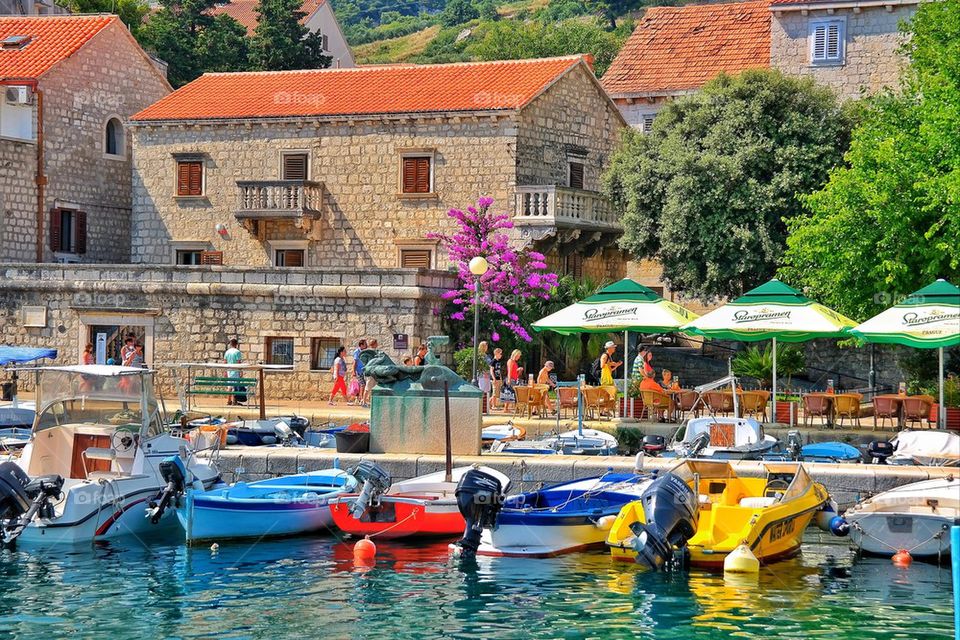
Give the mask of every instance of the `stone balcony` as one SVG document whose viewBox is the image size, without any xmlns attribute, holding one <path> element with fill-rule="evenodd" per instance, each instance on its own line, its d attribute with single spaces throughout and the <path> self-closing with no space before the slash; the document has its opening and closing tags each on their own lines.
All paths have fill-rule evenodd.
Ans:
<svg viewBox="0 0 960 640">
<path fill-rule="evenodd" d="M 267 180 L 251 181 L 237 181 L 238 201 L 235 217 L 245 224 L 273 221 L 289 220 L 301 227 L 322 216 L 325 187 L 323 183 L 303 180 Z"/>
<path fill-rule="evenodd" d="M 608 200 L 598 192 L 553 185 L 517 186 L 515 213 L 513 217 L 515 228 L 520 237 L 545 249 L 558 244 L 561 251 L 576 244 L 580 250 L 597 250 L 614 243 L 623 231 L 622 223 Z"/>
</svg>

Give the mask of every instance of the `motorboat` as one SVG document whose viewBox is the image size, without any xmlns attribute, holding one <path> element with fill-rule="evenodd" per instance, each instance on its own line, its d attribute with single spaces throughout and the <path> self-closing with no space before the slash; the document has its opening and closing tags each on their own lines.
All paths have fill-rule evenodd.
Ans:
<svg viewBox="0 0 960 640">
<path fill-rule="evenodd" d="M 577 429 L 531 441 L 522 440 L 500 441 L 494 443 L 491 447 L 491 452 L 518 455 L 584 455 L 599 456 L 616 455 L 619 444 L 615 437 L 603 431 L 592 429 Z"/>
<path fill-rule="evenodd" d="M 171 514 L 154 524 L 144 516 L 144 507 L 169 485 L 160 469 L 163 461 L 179 460 L 186 483 L 208 488 L 219 480 L 217 468 L 196 458 L 189 442 L 166 431 L 163 416 L 153 390 L 153 370 L 100 365 L 70 366 L 35 368 L 37 413 L 29 440 L 18 459 L 0 464 L 0 526 L 3 544 L 31 544 L 88 543 L 125 536 L 143 536 L 168 526 L 177 527 L 176 517 Z"/>
<path fill-rule="evenodd" d="M 187 489 L 176 510 L 177 517 L 185 532 L 187 543 L 205 540 L 219 540 L 235 538 L 257 538 L 299 535 L 331 528 L 333 521 L 329 506 L 331 498 L 356 491 L 358 484 L 354 477 L 339 469 L 331 469 L 250 482 L 238 482 L 230 486 L 203 491 Z"/>
<path fill-rule="evenodd" d="M 303 442 L 302 435 L 290 425 L 295 424 L 301 425 L 303 419 L 296 416 L 284 416 L 259 420 L 246 420 L 228 423 L 226 440 L 228 445 L 259 446 L 284 445 L 295 445 Z"/>
<path fill-rule="evenodd" d="M 955 467 L 960 466 L 960 434 L 951 431 L 927 429 L 929 430 L 906 430 L 899 432 L 895 438 L 890 441 L 893 449 L 891 455 L 885 459 L 887 464 L 902 465 L 937 466 Z"/>
<path fill-rule="evenodd" d="M 853 546 L 871 555 L 890 556 L 904 549 L 913 557 L 934 561 L 951 554 L 949 531 L 951 526 L 960 523 L 960 478 L 950 477 L 922 481 L 905 485 L 876 495 L 861 502 L 846 511 L 842 517 L 836 519 L 831 528 L 836 535 L 849 535 Z"/>
<path fill-rule="evenodd" d="M 362 461 L 351 472 L 362 485 L 359 494 L 338 496 L 330 501 L 330 509 L 335 525 L 348 534 L 356 536 L 374 535 L 382 539 L 419 537 L 454 536 L 464 532 L 464 520 L 458 508 L 455 493 L 459 481 L 472 467 L 452 468 L 449 473 L 442 471 L 391 484 L 390 475 L 381 467 L 369 461 Z M 489 467 L 478 467 L 484 472 L 496 478 L 505 487 L 510 485 L 509 477 Z"/>
<path fill-rule="evenodd" d="M 763 477 L 739 477 L 729 462 L 702 460 L 687 460 L 668 472 L 681 480 L 696 494 L 699 513 L 695 533 L 686 540 L 686 547 L 691 565 L 717 568 L 722 567 L 727 556 L 742 544 L 746 544 L 761 563 L 768 563 L 798 554 L 805 529 L 818 513 L 823 512 L 830 515 L 817 521 L 827 528 L 832 507 L 826 488 L 812 481 L 801 463 L 765 463 Z M 637 522 L 643 524 L 647 505 L 634 503 L 624 507 L 611 528 L 607 543 L 614 559 L 646 561 L 641 549 L 643 540 L 638 534 Z"/>
<path fill-rule="evenodd" d="M 20 451 L 29 441 L 32 430 L 28 428 L 10 427 L 0 428 L 0 452 L 7 451 Z"/>
<path fill-rule="evenodd" d="M 764 433 L 763 426 L 754 418 L 724 417 L 707 416 L 691 419 L 676 432 L 674 440 L 665 456 L 672 455 L 681 458 L 710 458 L 724 460 L 755 460 L 772 451 L 779 443 L 778 439 Z"/>
<path fill-rule="evenodd" d="M 781 450 L 776 450 L 762 456 L 762 460 L 773 461 L 788 461 L 834 463 L 863 463 L 863 453 L 856 447 L 844 442 L 832 441 L 803 444 L 800 432 L 795 430 L 788 431 L 786 446 Z"/>
<path fill-rule="evenodd" d="M 479 501 L 469 488 L 478 484 L 493 487 L 495 479 L 477 472 L 462 480 L 458 495 L 465 496 L 461 501 L 461 513 L 471 520 L 464 530 L 464 538 L 451 549 L 454 553 L 480 556 L 549 557 L 603 545 L 615 516 L 625 504 L 638 499 L 653 480 L 653 476 L 628 473 L 608 473 L 601 476 L 585 478 L 546 487 L 540 490 L 503 498 L 504 490 L 497 486 L 498 495 L 486 495 Z M 480 501 L 487 511 L 478 519 L 473 512 Z"/>
<path fill-rule="evenodd" d="M 522 427 L 515 426 L 512 422 L 500 425 L 493 425 L 483 428 L 481 432 L 481 440 L 483 445 L 489 446 L 497 442 L 501 442 L 521 440 L 526 436 L 526 430 Z"/>
</svg>

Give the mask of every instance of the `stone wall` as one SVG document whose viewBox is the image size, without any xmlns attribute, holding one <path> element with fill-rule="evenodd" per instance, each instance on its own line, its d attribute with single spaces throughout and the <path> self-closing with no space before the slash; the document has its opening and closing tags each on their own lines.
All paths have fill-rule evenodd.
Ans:
<svg viewBox="0 0 960 640">
<path fill-rule="evenodd" d="M 329 367 L 313 371 L 310 364 L 311 338 L 333 338 L 349 348 L 361 337 L 378 337 L 382 349 L 395 358 L 409 352 L 429 336 L 441 333 L 440 320 L 433 312 L 442 290 L 449 285 L 449 274 L 422 270 L 371 270 L 360 274 L 350 271 L 311 269 L 298 270 L 207 267 L 148 267 L 124 265 L 92 265 L 44 266 L 0 265 L 0 344 L 56 347 L 60 352 L 57 363 L 77 363 L 92 325 L 109 324 L 144 326 L 147 362 L 161 370 L 160 385 L 168 401 L 175 400 L 172 371 L 163 366 L 179 362 L 219 362 L 230 338 L 239 338 L 246 362 L 264 361 L 268 336 L 294 338 L 294 371 L 268 375 L 267 396 L 295 400 L 318 400 L 331 386 Z M 39 306 L 47 309 L 45 327 L 24 327 L 23 307 Z M 409 335 L 409 348 L 400 353 L 392 347 L 394 333 Z"/>
<path fill-rule="evenodd" d="M 0 139 L 0 261 L 16 261 L 33 262 L 37 258 L 34 240 L 36 236 L 36 215 L 37 201 L 35 180 L 36 170 L 36 144 L 31 142 Z"/>
<path fill-rule="evenodd" d="M 774 12 L 771 27 L 771 66 L 791 75 L 810 76 L 818 83 L 832 87 L 843 99 L 854 99 L 877 92 L 886 87 L 894 88 L 898 86 L 900 72 L 905 60 L 898 50 L 904 40 L 899 28 L 901 22 L 911 19 L 917 5 L 889 5 L 891 10 L 884 6 L 864 7 L 857 10 L 840 8 L 831 10 Z M 809 24 L 812 20 L 844 20 L 846 27 L 846 51 L 844 64 L 811 64 Z"/>
</svg>

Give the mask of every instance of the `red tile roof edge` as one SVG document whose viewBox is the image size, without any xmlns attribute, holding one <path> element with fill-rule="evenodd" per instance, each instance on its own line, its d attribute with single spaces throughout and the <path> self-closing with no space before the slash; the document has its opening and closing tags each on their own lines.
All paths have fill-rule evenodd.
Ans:
<svg viewBox="0 0 960 640">
<path fill-rule="evenodd" d="M 61 24 L 69 22 L 82 23 L 91 23 L 89 32 L 82 34 L 82 39 L 69 42 L 62 51 L 39 60 L 31 60 L 23 56 L 16 63 L 9 64 L 8 68 L 21 70 L 17 74 L 3 72 L 4 60 L 0 57 L 0 81 L 6 80 L 37 81 L 63 61 L 73 56 L 95 37 L 108 27 L 120 21 L 118 15 L 102 13 L 81 14 L 30 16 L 6 15 L 0 16 L 0 31 L 7 31 L 4 27 L 15 23 L 30 22 L 44 23 L 48 25 Z M 31 46 L 39 44 L 46 46 L 45 40 L 28 43 L 22 50 L 11 53 L 21 54 Z M 39 30 L 27 30 L 21 34 L 36 36 Z M 10 32 L 8 35 L 22 35 Z"/>
</svg>

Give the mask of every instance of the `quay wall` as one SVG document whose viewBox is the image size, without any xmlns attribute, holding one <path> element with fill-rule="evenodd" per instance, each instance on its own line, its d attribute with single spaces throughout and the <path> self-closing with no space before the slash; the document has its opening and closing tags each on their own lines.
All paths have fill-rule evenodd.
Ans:
<svg viewBox="0 0 960 640">
<path fill-rule="evenodd" d="M 429 336 L 441 333 L 440 318 L 434 312 L 451 276 L 445 272 L 411 269 L 348 271 L 325 269 L 301 269 L 119 265 L 0 265 L 0 344 L 58 348 L 57 364 L 77 364 L 96 327 L 133 328 L 143 335 L 147 364 L 157 369 L 159 389 L 170 410 L 176 403 L 178 374 L 169 365 L 181 362 L 220 362 L 229 338 L 237 337 L 246 363 L 267 361 L 273 339 L 292 341 L 293 369 L 266 375 L 266 399 L 317 400 L 331 387 L 329 349 L 318 358 L 316 341 L 323 339 L 325 345 L 344 344 L 350 352 L 360 337 L 378 337 L 381 348 L 394 358 L 409 352 Z M 408 347 L 393 343 L 393 334 L 407 335 Z"/>
<path fill-rule="evenodd" d="M 389 472 L 395 482 L 444 469 L 444 456 L 405 454 L 344 454 L 326 450 L 287 448 L 231 447 L 212 454 L 227 482 L 239 480 L 252 481 L 287 474 L 333 468 L 337 463 L 341 469 L 349 469 L 364 459 L 376 462 Z M 638 459 L 632 457 L 540 456 L 526 457 L 489 454 L 480 456 L 454 456 L 454 466 L 480 464 L 499 470 L 512 480 L 510 493 L 535 490 L 546 484 L 563 482 L 585 477 L 600 475 L 608 471 L 628 472 L 637 468 Z M 956 474 L 956 469 L 925 467 L 809 463 L 804 465 L 814 480 L 823 484 L 842 510 L 866 497 L 907 484 Z M 733 463 L 737 473 L 746 477 L 763 475 L 762 464 L 754 461 L 739 461 Z M 676 460 L 657 458 L 642 458 L 642 469 L 664 471 L 676 464 Z"/>
</svg>

